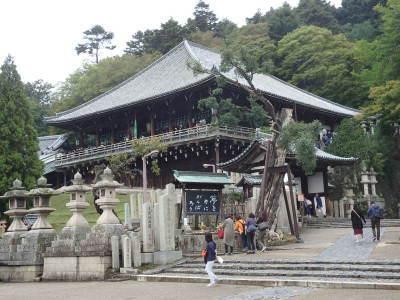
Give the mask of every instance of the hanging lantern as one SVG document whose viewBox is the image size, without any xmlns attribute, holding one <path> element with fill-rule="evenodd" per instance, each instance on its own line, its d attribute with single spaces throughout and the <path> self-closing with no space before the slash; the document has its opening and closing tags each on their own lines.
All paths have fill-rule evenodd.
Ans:
<svg viewBox="0 0 400 300">
<path fill-rule="evenodd" d="M 188 155 L 187 154 L 186 152 L 184 155 L 186 159 Z"/>
<path fill-rule="evenodd" d="M 175 160 L 177 160 L 177 155 L 175 155 Z"/>
<path fill-rule="evenodd" d="M 166 156 L 165 158 L 165 162 L 169 161 L 168 160 Z"/>
<path fill-rule="evenodd" d="M 196 152 L 197 156 L 199 156 L 199 152 L 198 151 Z"/>
</svg>

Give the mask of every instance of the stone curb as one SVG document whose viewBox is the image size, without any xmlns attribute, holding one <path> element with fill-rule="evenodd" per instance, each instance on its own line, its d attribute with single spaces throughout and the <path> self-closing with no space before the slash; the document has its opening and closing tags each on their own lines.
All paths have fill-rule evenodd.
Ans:
<svg viewBox="0 0 400 300">
<path fill-rule="evenodd" d="M 227 277 L 219 279 L 218 283 L 221 284 L 240 285 L 259 286 L 269 287 L 290 286 L 317 288 L 360 289 L 371 289 L 394 290 L 400 290 L 400 283 L 369 282 L 335 281 L 311 280 L 269 279 L 247 278 L 232 278 Z M 136 275 L 131 278 L 141 282 L 173 282 L 196 283 L 208 283 L 209 279 L 205 277 L 193 276 L 182 276 L 160 275 Z"/>
</svg>

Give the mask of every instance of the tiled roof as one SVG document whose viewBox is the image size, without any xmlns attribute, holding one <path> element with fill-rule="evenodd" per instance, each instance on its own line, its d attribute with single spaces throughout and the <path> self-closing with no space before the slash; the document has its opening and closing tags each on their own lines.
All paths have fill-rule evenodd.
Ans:
<svg viewBox="0 0 400 300">
<path fill-rule="evenodd" d="M 138 73 L 105 93 L 81 105 L 45 119 L 50 124 L 57 124 L 125 107 L 147 101 L 193 87 L 213 78 L 215 76 L 208 74 L 194 74 L 193 70 L 187 64 L 191 62 L 198 62 L 204 68 L 209 70 L 220 67 L 221 55 L 212 50 L 191 42 L 183 41 L 169 52 Z M 271 75 L 255 74 L 253 82 L 255 87 L 268 94 L 276 96 L 282 99 L 321 110 L 346 116 L 353 116 L 357 114 L 358 110 L 340 105 L 302 90 Z M 237 78 L 233 70 L 223 74 L 230 80 L 246 84 L 243 79 Z"/>
<path fill-rule="evenodd" d="M 242 178 L 241 179 L 236 185 L 239 186 L 247 185 L 254 186 L 260 186 L 262 182 L 262 175 L 255 175 L 247 174 L 243 174 Z"/>
<path fill-rule="evenodd" d="M 255 139 L 252 143 L 237 156 L 225 162 L 218 164 L 217 166 L 223 169 L 229 168 L 231 166 L 236 164 L 244 158 L 248 156 L 257 149 L 257 145 L 261 144 L 263 139 Z M 331 154 L 315 147 L 315 152 L 317 160 L 322 161 L 330 162 L 334 162 L 346 164 L 353 163 L 359 159 L 352 157 L 342 157 Z M 295 154 L 290 154 L 293 156 Z"/>
<path fill-rule="evenodd" d="M 180 171 L 174 170 L 173 173 L 174 177 L 178 182 L 182 183 L 186 183 L 209 184 L 215 184 L 219 185 L 232 184 L 232 183 L 228 175 L 223 173 L 198 172 L 194 171 Z"/>
</svg>

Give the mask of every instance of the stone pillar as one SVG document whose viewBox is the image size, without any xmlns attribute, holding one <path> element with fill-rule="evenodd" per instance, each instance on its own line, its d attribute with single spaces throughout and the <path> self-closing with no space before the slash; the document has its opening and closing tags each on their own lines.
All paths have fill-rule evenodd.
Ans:
<svg viewBox="0 0 400 300">
<path fill-rule="evenodd" d="M 128 203 L 124 203 L 124 225 L 129 225 L 131 221 L 131 217 L 129 205 Z"/>
<path fill-rule="evenodd" d="M 334 213 L 334 217 L 337 218 L 339 217 L 339 202 L 337 201 L 333 201 Z"/>
<path fill-rule="evenodd" d="M 370 178 L 371 192 L 372 196 L 377 196 L 376 191 L 376 184 L 378 183 L 376 177 L 377 173 L 375 172 L 373 168 L 371 168 L 370 173 Z"/>
<path fill-rule="evenodd" d="M 137 232 L 129 232 L 128 234 L 131 240 L 131 242 L 133 266 L 136 268 L 140 267 L 142 263 L 141 254 L 141 245 L 139 236 Z"/>
<path fill-rule="evenodd" d="M 363 186 L 363 195 L 366 199 L 369 195 L 369 190 L 368 186 L 370 182 L 369 177 L 369 172 L 368 172 L 365 170 L 364 169 L 361 173 L 361 183 Z"/>
<path fill-rule="evenodd" d="M 136 192 L 135 192 L 130 195 L 130 203 L 131 215 L 132 219 L 140 219 L 141 217 L 142 199 L 142 193 Z"/>
<path fill-rule="evenodd" d="M 132 247 L 131 240 L 127 235 L 123 235 L 122 237 L 121 235 L 122 244 L 123 262 L 124 269 L 125 268 L 131 268 L 132 266 L 132 250 L 131 245 Z"/>
<path fill-rule="evenodd" d="M 345 216 L 344 201 L 345 200 L 339 200 L 339 214 L 341 218 L 344 218 Z"/>
<path fill-rule="evenodd" d="M 159 220 L 159 224 L 163 224 L 163 226 L 159 226 L 157 231 L 159 231 L 160 251 L 168 251 L 175 250 L 174 239 L 175 222 L 173 214 L 171 209 L 171 205 L 169 205 L 169 199 L 168 195 L 164 195 L 160 197 L 158 205 L 159 212 L 158 216 Z"/>
<path fill-rule="evenodd" d="M 112 269 L 115 271 L 119 271 L 120 267 L 120 253 L 119 248 L 120 240 L 119 236 L 113 236 L 111 237 L 112 255 Z"/>
<path fill-rule="evenodd" d="M 153 224 L 154 244 L 154 251 L 159 251 L 160 249 L 160 238 L 161 232 L 163 229 L 164 228 L 160 228 L 166 226 L 162 223 L 160 223 L 159 214 L 159 205 L 158 203 L 154 203 L 153 206 Z M 161 226 L 159 225 L 162 224 Z"/>
<path fill-rule="evenodd" d="M 154 252 L 154 243 L 153 222 L 153 210 L 152 205 L 148 202 L 146 202 L 142 204 L 142 219 L 141 226 L 142 232 L 143 248 L 143 252 L 147 253 L 152 252 Z"/>
</svg>

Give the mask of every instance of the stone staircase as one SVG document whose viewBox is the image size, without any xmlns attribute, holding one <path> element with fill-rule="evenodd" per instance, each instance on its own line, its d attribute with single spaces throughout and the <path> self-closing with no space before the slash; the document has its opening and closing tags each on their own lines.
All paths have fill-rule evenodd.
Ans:
<svg viewBox="0 0 400 300">
<path fill-rule="evenodd" d="M 313 218 L 310 220 L 306 220 L 304 224 L 306 228 L 350 228 L 352 227 L 351 222 L 351 220 L 346 218 L 332 218 L 326 217 L 328 218 Z M 382 219 L 381 222 L 381 227 L 400 227 L 400 219 Z M 367 223 L 364 227 L 371 227 L 371 223 L 367 218 Z"/>
<path fill-rule="evenodd" d="M 219 283 L 230 284 L 255 285 L 268 286 L 293 286 L 316 287 L 343 288 L 367 288 L 390 289 L 400 289 L 400 261 L 340 261 L 318 260 L 281 260 L 277 259 L 271 260 L 255 260 L 249 261 L 225 257 L 226 261 L 222 264 L 215 263 L 214 268 L 214 272 L 219 278 Z M 168 268 L 157 274 L 147 275 L 143 274 L 135 276 L 138 281 L 145 281 L 199 282 L 204 283 L 208 282 L 208 278 L 205 273 L 204 268 L 204 264 L 201 260 L 197 259 L 177 264 L 172 267 Z"/>
</svg>

